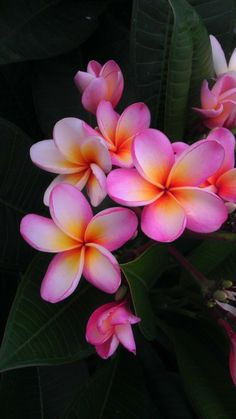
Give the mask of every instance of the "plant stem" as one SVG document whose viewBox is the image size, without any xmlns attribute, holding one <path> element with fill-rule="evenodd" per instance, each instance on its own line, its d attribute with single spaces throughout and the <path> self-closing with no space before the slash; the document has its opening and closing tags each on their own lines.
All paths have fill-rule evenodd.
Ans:
<svg viewBox="0 0 236 419">
<path fill-rule="evenodd" d="M 168 247 L 168 251 L 180 264 L 186 270 L 187 270 L 196 281 L 202 290 L 203 294 L 206 295 L 208 291 L 212 286 L 212 281 L 209 280 L 199 271 L 173 246 L 169 245 Z"/>
</svg>

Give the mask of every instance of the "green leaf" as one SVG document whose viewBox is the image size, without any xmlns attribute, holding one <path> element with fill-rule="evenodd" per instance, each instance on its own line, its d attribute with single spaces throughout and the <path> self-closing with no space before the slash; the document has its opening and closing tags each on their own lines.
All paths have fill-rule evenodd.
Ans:
<svg viewBox="0 0 236 419">
<path fill-rule="evenodd" d="M 155 1 L 145 0 L 134 0 L 132 24 L 132 43 L 131 52 L 133 56 L 136 87 L 138 98 L 146 101 L 151 108 L 155 125 L 164 130 L 165 133 L 174 139 L 179 139 L 183 137 L 186 123 L 188 118 L 187 109 L 190 97 L 199 94 L 200 84 L 203 78 L 208 77 L 212 71 L 210 45 L 207 32 L 194 9 L 184 0 Z"/>
<path fill-rule="evenodd" d="M 71 297 L 60 303 L 55 304 L 47 303 L 40 298 L 40 285 L 47 268 L 49 258 L 39 254 L 32 263 L 28 271 L 22 280 L 19 287 L 9 316 L 3 341 L 0 353 L 0 371 L 26 366 L 45 365 L 53 365 L 65 363 L 84 358 L 93 352 L 93 348 L 85 342 L 85 330 L 88 319 L 93 310 L 104 302 L 107 302 L 107 296 L 86 284 L 80 284 L 77 289 Z"/>
<path fill-rule="evenodd" d="M 126 418 L 133 419 L 145 419 L 149 417 L 150 411 L 149 401 L 140 366 L 134 356 L 124 351 L 122 351 L 114 360 L 107 360 L 103 367 L 98 370 L 84 388 L 82 388 L 77 397 L 69 408 L 63 419 L 88 419 L 92 418 L 101 419 L 122 419 Z"/>
<path fill-rule="evenodd" d="M 207 2 L 203 0 L 188 0 L 190 4 L 194 7 L 197 12 L 202 18 L 203 22 L 207 29 L 209 34 L 215 35 L 222 45 L 223 49 L 231 53 L 233 48 L 236 46 L 233 43 L 234 34 L 234 30 L 236 15 L 236 4 L 235 0 L 208 0 Z"/>
<path fill-rule="evenodd" d="M 155 339 L 156 332 L 151 305 L 148 294 L 150 289 L 162 274 L 169 266 L 167 252 L 165 247 L 160 245 L 155 245 L 150 248 L 138 258 L 130 262 L 121 265 L 121 268 L 127 280 L 129 286 L 134 307 L 136 314 L 141 318 L 141 322 L 139 324 L 140 329 L 147 339 Z"/>
<path fill-rule="evenodd" d="M 175 350 L 180 372 L 184 383 L 185 389 L 198 417 L 202 419 L 213 419 L 217 418 L 224 419 L 235 419 L 235 398 L 236 392 L 228 371 L 222 364 L 222 360 L 219 358 L 216 345 L 210 339 L 207 333 L 195 322 L 191 323 L 187 329 L 185 321 L 185 325 L 180 328 L 175 327 L 172 331 L 174 339 Z"/>
<path fill-rule="evenodd" d="M 29 137 L 15 125 L 5 120 L 0 118 L 0 128 L 1 132 L 0 143 L 0 225 L 1 229 L 0 248 L 0 265 L 12 270 L 24 267 L 32 256 L 32 250 L 24 242 L 19 233 L 19 223 L 24 214 L 28 212 L 38 212 L 39 208 L 44 208 L 42 201 L 43 194 L 50 181 L 50 177 L 34 166 L 29 157 L 29 150 L 32 143 Z"/>
<path fill-rule="evenodd" d="M 33 82 L 32 82 L 34 102 L 36 111 L 40 125 L 44 133 L 48 138 L 52 138 L 52 132 L 54 124 L 60 119 L 68 117 L 76 117 L 88 121 L 89 115 L 82 106 L 81 101 L 81 95 L 74 83 L 73 79 L 77 71 L 83 68 L 81 60 L 76 52 L 59 57 L 41 61 L 34 64 L 33 75 Z"/>
<path fill-rule="evenodd" d="M 103 10 L 107 1 L 77 1 L 69 0 L 65 1 L 55 0 L 46 0 L 28 1 L 20 0 L 16 2 L 13 0 L 3 0 L 1 3 L 0 28 L 0 64 L 4 64 L 13 62 L 37 59 L 46 58 L 64 53 L 75 48 L 86 40 L 96 28 L 98 22 L 97 17 Z"/>
<path fill-rule="evenodd" d="M 20 369 L 6 372 L 2 374 L 0 384 L 0 393 L 1 419 L 17 419 L 21 417 L 25 419 L 49 419 L 61 417 L 68 404 L 70 404 L 78 390 L 78 386 L 82 384 L 88 377 L 88 372 L 83 362 L 64 365 L 57 367 L 45 367 Z"/>
</svg>

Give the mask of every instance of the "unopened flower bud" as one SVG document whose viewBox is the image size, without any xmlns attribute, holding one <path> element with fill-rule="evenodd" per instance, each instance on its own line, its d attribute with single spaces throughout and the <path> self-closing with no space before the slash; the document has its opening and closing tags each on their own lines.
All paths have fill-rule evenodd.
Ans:
<svg viewBox="0 0 236 419">
<path fill-rule="evenodd" d="M 224 291 L 220 290 L 216 290 L 218 291 L 215 291 L 213 295 L 214 299 L 219 301 L 222 302 L 226 302 L 227 300 L 227 295 Z"/>
<path fill-rule="evenodd" d="M 231 288 L 233 286 L 233 282 L 229 280 L 223 280 L 222 285 L 223 288 L 226 289 Z"/>
</svg>

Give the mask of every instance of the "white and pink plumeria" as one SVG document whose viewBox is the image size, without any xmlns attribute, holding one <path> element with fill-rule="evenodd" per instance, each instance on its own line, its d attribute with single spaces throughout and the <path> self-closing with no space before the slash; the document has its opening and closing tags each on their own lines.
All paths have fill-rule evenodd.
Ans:
<svg viewBox="0 0 236 419">
<path fill-rule="evenodd" d="M 76 289 L 82 274 L 91 284 L 107 293 L 115 293 L 120 285 L 121 279 L 121 274 L 118 262 L 111 252 L 117 249 L 132 238 L 137 228 L 137 218 L 134 212 L 128 209 L 115 207 L 102 211 L 93 217 L 91 207 L 81 192 L 73 186 L 68 184 L 61 184 L 54 187 L 50 195 L 49 209 L 52 219 L 33 214 L 26 215 L 22 220 L 20 229 L 23 237 L 29 244 L 38 250 L 46 252 L 58 253 L 51 261 L 41 286 L 41 295 L 44 300 L 55 303 L 68 297 Z"/>
</svg>

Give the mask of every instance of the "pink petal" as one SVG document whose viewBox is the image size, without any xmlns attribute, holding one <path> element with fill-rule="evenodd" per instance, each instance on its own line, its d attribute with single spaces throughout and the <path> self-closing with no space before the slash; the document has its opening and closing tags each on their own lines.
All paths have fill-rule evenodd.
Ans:
<svg viewBox="0 0 236 419">
<path fill-rule="evenodd" d="M 170 193 L 166 193 L 157 200 L 152 204 L 145 207 L 142 213 L 141 220 L 141 228 L 144 233 L 149 237 L 157 241 L 164 242 L 171 242 L 178 238 L 183 232 L 185 228 L 186 224 L 186 220 L 185 213 L 183 209 L 180 205 Z"/>
<path fill-rule="evenodd" d="M 111 302 L 113 303 L 108 303 L 103 305 L 94 311 L 90 317 L 87 324 L 86 329 L 86 339 L 90 344 L 97 345 L 103 343 L 110 337 L 112 332 L 112 327 L 109 331 L 108 328 L 105 333 L 101 333 L 101 328 L 98 328 L 99 321 L 102 315 L 108 313 L 109 315 L 111 309 L 115 307 L 116 307 L 117 303 Z"/>
<path fill-rule="evenodd" d="M 82 193 L 75 187 L 71 185 L 67 184 L 60 184 L 55 186 L 50 195 L 50 212 L 53 219 L 56 225 L 63 231 L 71 237 L 77 240 L 82 242 L 84 237 L 84 233 L 88 223 L 92 218 L 93 214 L 90 206 L 88 202 Z"/>
<path fill-rule="evenodd" d="M 96 351 L 101 358 L 106 359 L 111 356 L 113 355 L 113 354 L 116 350 L 119 344 L 119 342 L 116 336 L 114 334 L 112 337 L 102 344 L 95 347 L 96 349 Z"/>
<path fill-rule="evenodd" d="M 108 90 L 109 94 L 108 99 L 112 104 L 114 108 L 118 103 L 122 95 L 124 87 L 124 81 L 123 76 L 121 71 L 119 72 L 114 72 L 109 74 L 105 79 L 106 82 L 108 86 Z"/>
<path fill-rule="evenodd" d="M 214 122 L 214 120 L 217 117 L 221 118 L 220 117 L 223 111 L 223 106 L 222 104 L 218 104 L 216 108 L 217 109 L 202 109 L 194 107 L 192 108 L 196 111 L 203 117 L 205 126 L 209 126 L 207 124 L 212 125 L 208 128 L 214 128 L 217 126 Z M 210 119 L 211 117 L 212 119 L 212 120 Z M 221 124 L 222 126 L 222 123 Z"/>
<path fill-rule="evenodd" d="M 180 204 L 184 209 L 186 214 L 187 220 L 186 227 L 191 230 L 196 232 L 207 233 L 213 232 L 219 229 L 226 220 L 228 216 L 226 208 L 222 200 L 212 193 L 200 188 L 194 188 L 183 187 L 179 188 L 173 188 L 172 192 Z"/>
<path fill-rule="evenodd" d="M 87 72 L 82 71 L 78 71 L 75 76 L 74 79 L 74 80 L 76 87 L 81 91 L 79 92 L 83 92 L 89 84 L 94 78 L 95 77 L 91 74 Z"/>
<path fill-rule="evenodd" d="M 107 101 L 103 100 L 99 103 L 99 104 L 97 108 L 97 113 L 96 113 L 98 125 L 101 132 L 104 137 L 108 142 L 109 146 L 114 146 L 115 140 L 115 136 L 116 128 L 119 117 L 119 116 L 114 110 L 111 103 Z"/>
<path fill-rule="evenodd" d="M 119 287 L 121 282 L 121 274 L 120 269 L 118 263 L 111 253 L 107 250 L 95 244 L 87 244 L 86 247 L 85 260 L 85 264 L 83 274 L 86 279 L 93 285 L 103 291 L 109 294 L 115 293 Z"/>
<path fill-rule="evenodd" d="M 181 141 L 172 143 L 172 147 L 176 158 L 180 156 L 179 155 L 189 147 L 189 145 L 183 142 L 179 142 Z"/>
<path fill-rule="evenodd" d="M 116 250 L 125 244 L 129 240 L 133 237 L 138 225 L 137 215 L 132 211 L 128 209 L 116 207 L 102 211 L 95 216 L 90 222 L 87 227 L 85 234 L 85 241 L 87 242 L 96 243 L 104 247 L 110 251 Z"/>
<path fill-rule="evenodd" d="M 134 166 L 133 161 L 131 150 L 132 143 L 133 139 L 127 139 L 116 151 L 112 152 L 112 150 L 110 153 L 112 161 L 112 164 L 119 167 L 130 168 Z"/>
<path fill-rule="evenodd" d="M 132 152 L 134 164 L 141 176 L 142 176 L 150 182 L 160 187 L 165 184 L 167 177 L 172 166 L 174 162 L 174 153 L 170 142 L 166 136 L 161 132 L 157 130 L 153 129 L 146 129 L 139 134 L 134 138 L 133 145 L 133 152 Z"/>
<path fill-rule="evenodd" d="M 107 194 L 107 192 L 106 177 L 104 173 L 100 168 L 100 167 L 95 164 L 91 164 L 91 172 L 87 185 L 87 193 L 89 197 L 92 206 L 96 207 L 97 206 L 103 201 Z"/>
<path fill-rule="evenodd" d="M 70 161 L 82 167 L 85 163 L 80 150 L 81 146 L 85 139 L 85 131 L 83 121 L 79 119 L 70 117 L 72 118 L 65 118 L 57 122 L 54 127 L 53 133 L 53 137 L 58 148 L 63 155 Z"/>
<path fill-rule="evenodd" d="M 39 167 L 49 172 L 61 174 L 66 173 L 74 173 L 78 171 L 78 166 L 71 162 L 66 159 L 56 146 L 53 140 L 45 140 L 37 143 L 32 146 L 30 150 L 30 156 L 32 161 Z"/>
<path fill-rule="evenodd" d="M 85 90 L 82 96 L 82 103 L 85 109 L 90 112 L 94 114 L 96 114 L 97 107 L 100 101 L 107 98 L 107 92 L 108 90 L 106 82 L 104 78 L 100 77 L 98 77 L 91 81 L 91 82 Z"/>
<path fill-rule="evenodd" d="M 236 335 L 235 333 L 227 321 L 220 319 L 219 322 L 225 329 L 228 335 L 230 342 L 230 350 L 229 361 L 229 365 L 231 376 L 232 379 L 235 386 L 236 386 Z"/>
<path fill-rule="evenodd" d="M 214 174 L 222 164 L 224 157 L 224 149 L 219 143 L 215 141 L 210 141 L 204 140 L 195 143 L 187 149 L 181 155 L 177 160 L 172 168 L 168 178 L 167 185 L 176 186 L 197 186 L 204 182 L 207 178 Z"/>
<path fill-rule="evenodd" d="M 71 295 L 76 288 L 80 280 L 82 273 L 84 262 L 84 248 L 72 251 L 64 252 L 55 256 L 50 263 L 42 283 L 40 292 L 43 299 L 52 303 L 56 303 L 66 298 Z"/>
<path fill-rule="evenodd" d="M 30 245 L 38 250 L 42 251 L 55 253 L 56 252 L 60 252 L 78 247 L 79 243 L 66 235 L 57 227 L 51 219 L 37 215 L 33 214 L 28 214 L 21 220 L 20 231 L 23 237 Z"/>
<path fill-rule="evenodd" d="M 213 140 L 218 142 L 223 146 L 225 153 L 224 161 L 216 173 L 213 175 L 214 179 L 217 179 L 220 175 L 221 174 L 228 170 L 233 168 L 235 159 L 234 157 L 235 143 L 235 138 L 233 134 L 228 129 L 220 127 L 221 128 L 216 128 L 210 132 L 208 136 L 207 135 L 207 140 Z"/>
<path fill-rule="evenodd" d="M 100 76 L 105 78 L 109 76 L 110 74 L 114 72 L 116 73 L 121 72 L 121 70 L 118 64 L 113 60 L 108 60 L 103 66 L 100 71 Z"/>
<path fill-rule="evenodd" d="M 87 66 L 87 71 L 91 74 L 96 77 L 98 77 L 102 68 L 102 65 L 98 62 L 94 60 L 93 60 L 89 61 L 89 62 Z"/>
<path fill-rule="evenodd" d="M 146 205 L 154 201 L 162 191 L 150 183 L 140 176 L 136 169 L 117 169 L 110 172 L 107 178 L 107 185 L 108 193 L 113 200 L 123 205 L 134 206 Z"/>
<path fill-rule="evenodd" d="M 116 132 L 116 137 L 115 141 L 117 146 L 119 146 L 127 139 L 136 135 L 141 131 L 149 127 L 150 123 L 150 112 L 147 106 L 143 103 L 134 103 L 126 108 L 120 117 L 117 125 Z"/>
<path fill-rule="evenodd" d="M 129 323 L 130 324 L 135 324 L 141 321 L 141 319 L 132 314 L 127 307 L 127 306 L 124 300 L 119 306 L 117 306 L 115 310 L 114 309 L 110 316 L 110 322 L 112 326 L 115 326 Z"/>
<path fill-rule="evenodd" d="M 234 71 L 235 73 L 236 69 L 236 47 L 233 52 L 229 61 L 229 63 L 228 67 L 229 71 Z"/>
<path fill-rule="evenodd" d="M 111 160 L 109 152 L 107 148 L 104 144 L 99 137 L 90 137 L 85 141 L 81 147 L 81 151 L 83 158 L 87 165 L 94 164 L 98 166 L 106 173 L 110 171 L 112 167 Z"/>
<path fill-rule="evenodd" d="M 228 74 L 224 74 L 218 78 L 212 89 L 212 93 L 217 96 L 217 97 L 223 93 L 228 92 L 226 91 L 236 87 L 235 84 L 235 78 Z"/>
<path fill-rule="evenodd" d="M 217 190 L 217 194 L 223 199 L 227 201 L 236 202 L 236 168 L 235 168 L 228 171 L 221 175 L 216 184 Z"/>
<path fill-rule="evenodd" d="M 129 324 L 122 324 L 124 325 L 119 325 L 115 327 L 115 334 L 120 343 L 128 350 L 131 352 L 136 353 L 136 346 L 133 334 L 131 325 Z"/>
<path fill-rule="evenodd" d="M 44 194 L 44 204 L 48 206 L 49 206 L 49 201 L 51 192 L 56 185 L 59 184 L 64 183 L 68 183 L 75 186 L 80 190 L 82 190 L 86 184 L 89 178 L 90 174 L 90 169 L 86 170 L 88 171 L 82 171 L 78 173 L 65 175 L 58 175 L 50 184 L 46 190 Z"/>
<path fill-rule="evenodd" d="M 210 40 L 211 44 L 213 61 L 214 67 L 215 72 L 217 76 L 224 73 L 228 71 L 228 68 L 224 52 L 220 44 L 216 38 L 212 35 L 210 35 Z"/>
<path fill-rule="evenodd" d="M 202 83 L 201 90 L 201 103 L 203 108 L 206 109 L 211 109 L 216 107 L 218 101 L 216 96 L 211 92 L 208 86 L 208 83 L 205 79 Z"/>
</svg>

